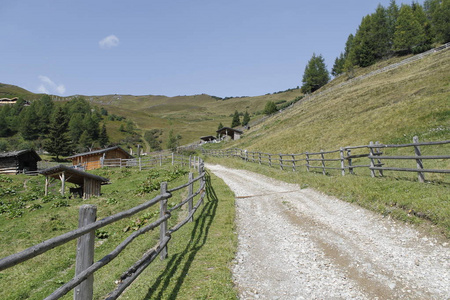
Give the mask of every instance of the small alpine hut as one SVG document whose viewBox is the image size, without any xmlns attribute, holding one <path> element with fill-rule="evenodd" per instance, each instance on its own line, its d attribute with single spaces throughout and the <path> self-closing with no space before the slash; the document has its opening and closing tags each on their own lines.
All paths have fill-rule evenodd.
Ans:
<svg viewBox="0 0 450 300">
<path fill-rule="evenodd" d="M 232 140 L 236 140 L 240 139 L 240 138 L 243 133 L 242 131 L 228 127 L 224 127 L 216 131 L 219 137 L 219 140 L 222 140 L 227 138 L 228 137 Z"/>
<path fill-rule="evenodd" d="M 121 159 L 130 159 L 134 157 L 119 146 L 116 146 L 107 148 L 84 153 L 80 153 L 66 158 L 68 159 L 72 159 L 72 164 L 75 166 L 81 167 L 87 170 L 91 170 L 101 168 L 105 159 L 116 159 L 119 163 L 121 167 L 122 165 Z"/>
<path fill-rule="evenodd" d="M 202 136 L 204 137 L 200 137 L 201 143 L 201 144 L 214 142 L 216 139 L 216 137 L 214 136 Z"/>
<path fill-rule="evenodd" d="M 71 188 L 70 191 L 73 194 L 77 194 L 84 199 L 88 199 L 92 196 L 100 196 L 101 192 L 101 185 L 107 184 L 109 181 L 109 179 L 99 176 L 88 173 L 68 166 L 63 165 L 59 165 L 54 167 L 49 168 L 39 172 L 46 177 L 45 186 L 45 195 L 48 195 L 49 187 L 52 180 L 61 180 L 61 195 L 64 196 L 65 192 L 65 182 L 69 182 L 78 185 L 78 188 Z"/>
<path fill-rule="evenodd" d="M 0 173 L 7 174 L 13 174 L 26 173 L 30 171 L 37 171 L 38 167 L 37 166 L 37 162 L 41 160 L 40 156 L 32 149 L 27 149 L 29 150 L 24 150 L 0 153 Z"/>
</svg>

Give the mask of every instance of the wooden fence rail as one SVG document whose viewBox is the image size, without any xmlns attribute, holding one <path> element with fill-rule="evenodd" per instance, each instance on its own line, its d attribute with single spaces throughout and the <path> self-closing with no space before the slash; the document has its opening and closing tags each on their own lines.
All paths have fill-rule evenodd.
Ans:
<svg viewBox="0 0 450 300">
<path fill-rule="evenodd" d="M 289 169 L 296 172 L 301 167 L 306 167 L 306 171 L 319 170 L 322 174 L 326 175 L 328 170 L 339 170 L 343 176 L 347 173 L 351 174 L 355 174 L 355 169 L 362 168 L 369 169 L 372 177 L 378 176 L 384 176 L 383 171 L 415 172 L 418 173 L 418 179 L 421 183 L 425 181 L 424 173 L 438 173 L 449 174 L 450 170 L 446 169 L 434 169 L 424 168 L 423 160 L 443 160 L 450 159 L 450 154 L 438 155 L 422 155 L 420 147 L 425 146 L 433 146 L 450 144 L 449 140 L 433 142 L 419 142 L 418 138 L 414 136 L 412 144 L 388 145 L 372 142 L 368 145 L 342 147 L 337 150 L 313 152 L 307 152 L 296 154 L 285 154 L 281 153 L 275 154 L 248 151 L 239 149 L 217 150 L 202 150 L 204 154 L 213 156 L 226 157 L 238 157 L 246 161 L 266 165 L 273 167 L 277 166 L 283 170 Z M 412 155 L 385 155 L 382 149 L 395 148 L 404 148 L 407 147 L 413 147 Z M 386 161 L 391 161 L 396 160 L 400 161 L 411 160 L 416 162 L 416 168 L 410 168 L 390 166 L 386 166 Z"/>
<path fill-rule="evenodd" d="M 159 226 L 160 230 L 160 236 L 159 243 L 127 270 L 123 273 L 115 290 L 108 295 L 106 299 L 117 299 L 121 294 L 139 275 L 159 254 L 162 260 L 167 257 L 167 246 L 172 237 L 173 233 L 189 222 L 193 221 L 193 216 L 204 200 L 207 181 L 202 160 L 199 157 L 197 167 L 199 175 L 194 178 L 194 174 L 191 172 L 187 183 L 170 189 L 167 188 L 167 183 L 163 181 L 159 195 L 140 205 L 96 221 L 96 207 L 92 205 L 81 205 L 79 216 L 79 228 L 40 243 L 13 255 L 0 259 L 0 271 L 14 266 L 73 240 L 78 238 L 75 276 L 68 282 L 57 289 L 45 299 L 58 299 L 74 289 L 74 300 L 84 300 L 93 298 L 94 273 L 117 257 L 135 238 Z M 136 214 L 153 206 L 160 203 L 160 211 L 159 218 L 153 222 L 132 233 L 111 252 L 94 263 L 94 248 L 95 230 Z M 169 229 L 167 221 L 171 218 L 172 212 L 184 206 L 188 203 L 188 216 Z M 167 200 L 172 197 L 172 193 L 188 187 L 188 196 L 173 207 L 168 209 Z M 182 158 L 174 154 L 171 158 L 173 163 L 180 163 L 191 162 L 191 158 Z M 193 186 L 198 181 L 198 188 L 194 193 Z M 198 196 L 197 204 L 193 204 L 194 199 Z"/>
</svg>

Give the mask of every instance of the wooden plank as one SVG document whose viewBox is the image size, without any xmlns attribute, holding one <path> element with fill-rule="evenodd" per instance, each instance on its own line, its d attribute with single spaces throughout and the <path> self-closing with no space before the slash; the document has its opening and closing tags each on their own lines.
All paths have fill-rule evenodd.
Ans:
<svg viewBox="0 0 450 300">
<path fill-rule="evenodd" d="M 94 261 L 95 229 L 78 238 L 77 245 L 77 254 L 75 270 L 75 274 L 78 275 L 91 266 Z M 93 287 L 94 279 L 93 275 L 89 275 L 82 283 L 75 287 L 74 292 L 74 300 L 91 300 L 93 297 Z M 97 209 L 95 205 L 81 205 L 79 212 L 79 228 L 81 228 L 95 222 Z"/>
<path fill-rule="evenodd" d="M 404 172 L 418 172 L 437 173 L 446 173 L 450 174 L 450 170 L 429 169 L 421 169 L 403 168 L 385 167 L 370 167 L 370 169 L 377 170 L 399 171 Z"/>
<path fill-rule="evenodd" d="M 168 203 L 167 199 L 163 198 L 160 202 L 160 218 L 166 217 L 165 216 L 167 212 L 167 203 Z M 160 243 L 162 243 L 166 236 L 167 232 L 167 221 L 165 221 L 161 223 L 160 228 Z M 160 259 L 163 260 L 168 257 L 168 250 L 166 245 L 161 251 L 160 255 Z M 167 190 L 167 182 L 163 182 L 162 181 L 160 191 L 161 189 L 161 195 L 165 194 Z"/>
</svg>

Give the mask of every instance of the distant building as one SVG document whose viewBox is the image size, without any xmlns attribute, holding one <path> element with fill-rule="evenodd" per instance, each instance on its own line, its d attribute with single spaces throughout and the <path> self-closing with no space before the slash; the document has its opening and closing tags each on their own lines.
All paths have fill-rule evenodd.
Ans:
<svg viewBox="0 0 450 300">
<path fill-rule="evenodd" d="M 37 171 L 37 162 L 41 160 L 40 156 L 32 149 L 27 150 L 23 150 L 10 152 L 6 152 L 0 153 L 0 173 L 7 174 L 13 174 L 26 173 L 30 171 Z"/>
<path fill-rule="evenodd" d="M 219 140 L 222 140 L 228 138 L 232 140 L 236 140 L 240 139 L 240 138 L 243 133 L 243 131 L 235 129 L 228 127 L 224 127 L 216 131 L 219 137 Z"/>
<path fill-rule="evenodd" d="M 67 157 L 67 159 L 71 159 L 74 166 L 79 166 L 87 170 L 97 169 L 102 167 L 102 162 L 106 159 L 130 159 L 134 157 L 119 146 L 116 146 L 108 148 L 77 154 L 72 156 Z"/>
<path fill-rule="evenodd" d="M 211 143 L 216 141 L 216 137 L 214 136 L 202 136 L 204 137 L 200 137 L 201 143 L 202 144 L 207 143 Z"/>
</svg>

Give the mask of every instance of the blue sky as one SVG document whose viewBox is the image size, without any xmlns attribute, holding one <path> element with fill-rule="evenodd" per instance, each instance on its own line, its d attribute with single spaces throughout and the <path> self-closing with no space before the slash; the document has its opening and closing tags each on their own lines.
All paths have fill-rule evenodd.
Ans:
<svg viewBox="0 0 450 300">
<path fill-rule="evenodd" d="M 204 93 L 217 96 L 256 96 L 300 86 L 306 64 L 313 54 L 322 54 L 329 69 L 333 66 L 334 61 L 343 49 L 348 35 L 355 32 L 363 16 L 374 12 L 378 4 L 388 7 L 390 0 L 351 0 L 347 1 L 303 0 L 134 0 L 127 1 L 99 0 L 90 1 L 79 0 L 0 0 L 0 63 L 2 67 L 0 82 L 20 86 L 31 91 L 66 96 L 78 94 L 85 95 L 123 94 L 144 95 L 191 95 Z M 398 5 L 412 2 L 396 0 Z"/>
</svg>

